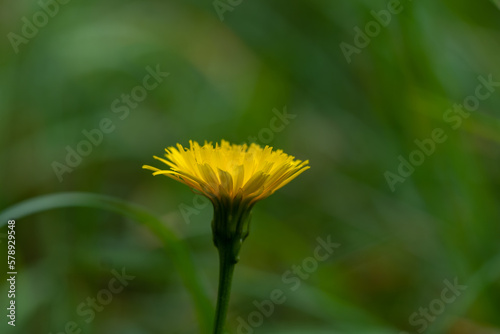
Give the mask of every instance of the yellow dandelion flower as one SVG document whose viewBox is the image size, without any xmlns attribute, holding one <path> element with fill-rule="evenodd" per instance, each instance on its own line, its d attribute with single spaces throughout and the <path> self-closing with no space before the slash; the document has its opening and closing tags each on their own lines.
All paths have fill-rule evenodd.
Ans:
<svg viewBox="0 0 500 334">
<path fill-rule="evenodd" d="M 269 196 L 292 180 L 308 168 L 308 161 L 297 160 L 292 156 L 286 154 L 281 150 L 275 150 L 271 147 L 267 146 L 263 148 L 256 144 L 246 145 L 235 145 L 223 140 L 214 146 L 207 142 L 202 146 L 192 140 L 188 149 L 179 144 L 175 147 L 166 148 L 165 158 L 154 157 L 167 165 L 169 169 L 161 169 L 146 165 L 142 168 L 152 170 L 154 175 L 165 175 L 187 185 L 203 194 L 210 199 L 214 207 L 214 217 L 212 222 L 213 240 L 219 252 L 220 266 L 219 283 L 216 312 L 214 324 L 214 333 L 219 334 L 223 332 L 229 299 L 232 276 L 242 243 L 248 235 L 251 209 L 257 201 Z"/>
<path fill-rule="evenodd" d="M 223 140 L 214 146 L 206 142 L 203 146 L 192 140 L 188 149 L 179 144 L 175 147 L 170 147 L 166 149 L 165 159 L 153 156 L 171 168 L 164 170 L 146 165 L 142 168 L 153 170 L 153 175 L 163 174 L 183 183 L 201 192 L 213 202 L 218 202 L 225 197 L 230 200 L 239 199 L 250 205 L 257 201 L 267 197 L 292 180 L 308 168 L 308 161 L 300 161 L 280 150 L 275 150 L 271 147 L 267 146 L 263 148 L 256 144 L 246 145 L 235 145 Z"/>
</svg>

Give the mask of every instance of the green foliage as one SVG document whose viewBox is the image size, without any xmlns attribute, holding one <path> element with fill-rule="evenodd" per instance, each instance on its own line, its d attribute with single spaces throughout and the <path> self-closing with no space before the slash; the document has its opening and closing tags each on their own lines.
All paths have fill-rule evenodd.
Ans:
<svg viewBox="0 0 500 334">
<path fill-rule="evenodd" d="M 3 42 L 0 56 L 0 254 L 6 254 L 7 219 L 16 219 L 17 302 L 18 308 L 16 329 L 1 321 L 0 333 L 61 333 L 68 322 L 75 321 L 83 333 L 197 333 L 212 320 L 218 271 L 217 254 L 210 235 L 211 207 L 183 185 L 140 169 L 165 147 L 194 140 L 249 142 L 280 148 L 300 159 L 310 159 L 311 170 L 254 207 L 250 234 L 241 251 L 228 316 L 229 332 L 242 333 L 241 320 L 260 323 L 250 329 L 257 333 L 416 333 L 425 326 L 425 333 L 487 333 L 487 328 L 500 328 L 499 238 L 500 160 L 500 66 L 500 15 L 498 1 L 401 1 L 398 8 L 390 1 L 222 1 L 176 0 L 57 2 L 57 7 L 46 7 L 46 24 L 39 1 L 9 1 L 1 4 Z M 79 305 L 108 287 L 113 271 L 124 268 L 136 278 L 89 322 L 76 311 Z M 308 272 L 320 237 L 341 244 L 333 253 Z M 259 308 L 277 288 L 287 299 L 258 321 Z M 455 280 L 466 287 L 450 304 L 441 300 L 446 284 Z M 445 309 L 431 321 L 421 322 L 420 308 L 439 307 L 440 300 Z M 2 308 L 8 288 L 2 268 L 0 288 Z M 458 105 L 469 104 L 470 112 Z"/>
</svg>

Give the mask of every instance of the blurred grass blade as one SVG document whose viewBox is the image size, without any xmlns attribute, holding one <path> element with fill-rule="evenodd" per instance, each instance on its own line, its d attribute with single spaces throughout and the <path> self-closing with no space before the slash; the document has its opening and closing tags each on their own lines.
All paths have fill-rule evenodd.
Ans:
<svg viewBox="0 0 500 334">
<path fill-rule="evenodd" d="M 195 304 L 200 326 L 201 332 L 208 331 L 211 326 L 213 309 L 210 300 L 205 292 L 199 279 L 194 265 L 188 250 L 182 241 L 157 218 L 145 209 L 135 204 L 113 197 L 97 194 L 77 192 L 62 193 L 46 195 L 30 199 L 14 205 L 6 209 L 0 213 L 0 227 L 6 225 L 9 219 L 19 219 L 37 213 L 54 209 L 69 207 L 84 207 L 101 209 L 118 213 L 142 224 L 148 227 L 163 243 L 166 249 L 172 256 L 173 262 L 180 274 Z"/>
</svg>

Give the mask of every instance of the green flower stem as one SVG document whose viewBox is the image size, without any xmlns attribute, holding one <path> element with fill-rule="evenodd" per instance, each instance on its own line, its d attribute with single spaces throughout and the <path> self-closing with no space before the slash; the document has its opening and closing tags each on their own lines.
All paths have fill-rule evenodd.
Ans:
<svg viewBox="0 0 500 334">
<path fill-rule="evenodd" d="M 214 218 L 212 222 L 213 240 L 215 245 L 218 250 L 220 263 L 218 293 L 216 311 L 213 334 L 223 334 L 230 296 L 233 273 L 235 266 L 239 259 L 239 253 L 243 242 L 249 234 L 249 227 L 252 204 L 251 202 L 242 202 L 242 198 L 238 198 L 232 199 L 228 197 L 223 197 L 213 202 L 214 206 Z"/>
<path fill-rule="evenodd" d="M 233 246 L 230 242 L 227 244 L 219 244 L 218 250 L 220 263 L 218 293 L 214 328 L 213 334 L 221 334 L 223 333 L 230 297 L 233 273 L 237 260 L 234 255 Z"/>
</svg>

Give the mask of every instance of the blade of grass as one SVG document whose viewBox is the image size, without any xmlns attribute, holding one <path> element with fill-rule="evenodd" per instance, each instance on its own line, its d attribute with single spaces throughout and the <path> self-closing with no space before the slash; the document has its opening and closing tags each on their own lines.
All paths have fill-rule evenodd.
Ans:
<svg viewBox="0 0 500 334">
<path fill-rule="evenodd" d="M 166 249 L 172 256 L 173 262 L 180 274 L 194 302 L 199 322 L 200 332 L 208 332 L 211 327 L 213 310 L 210 300 L 203 288 L 188 250 L 183 242 L 157 218 L 145 209 L 135 204 L 127 202 L 121 199 L 98 194 L 78 192 L 66 192 L 54 194 L 45 195 L 27 200 L 14 205 L 6 209 L 0 213 L 0 227 L 6 225 L 9 219 L 19 219 L 34 214 L 50 210 L 68 207 L 83 207 L 99 209 L 115 212 L 142 224 L 149 228 L 163 243 Z"/>
</svg>

